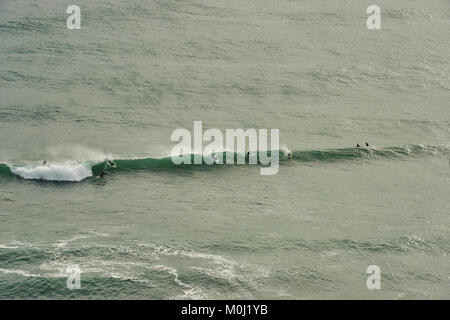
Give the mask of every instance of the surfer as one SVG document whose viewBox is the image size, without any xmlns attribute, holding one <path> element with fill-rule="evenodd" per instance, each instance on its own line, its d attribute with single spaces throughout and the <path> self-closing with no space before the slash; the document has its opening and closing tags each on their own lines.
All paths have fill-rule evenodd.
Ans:
<svg viewBox="0 0 450 320">
<path fill-rule="evenodd" d="M 292 158 L 292 152 L 289 150 L 287 154 L 288 159 L 291 158 Z"/>
<path fill-rule="evenodd" d="M 112 167 L 114 168 L 116 166 L 115 163 L 110 160 L 107 160 L 108 164 Z"/>
<path fill-rule="evenodd" d="M 358 148 L 360 148 L 360 145 L 358 144 L 355 146 Z"/>
<path fill-rule="evenodd" d="M 43 162 L 44 167 L 46 165 L 47 161 L 45 159 Z"/>
<path fill-rule="evenodd" d="M 369 146 L 368 142 L 365 142 L 366 147 L 370 147 Z"/>
<path fill-rule="evenodd" d="M 103 171 L 100 176 L 100 178 L 104 178 L 107 174 Z"/>
</svg>

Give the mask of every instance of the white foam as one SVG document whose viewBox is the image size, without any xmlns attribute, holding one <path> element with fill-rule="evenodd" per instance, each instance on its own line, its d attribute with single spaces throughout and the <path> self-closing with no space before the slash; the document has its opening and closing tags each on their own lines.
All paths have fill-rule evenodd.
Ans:
<svg viewBox="0 0 450 320">
<path fill-rule="evenodd" d="M 91 169 L 88 165 L 84 164 L 74 163 L 66 163 L 62 164 L 52 164 L 37 166 L 14 166 L 10 167 L 12 173 L 17 175 L 25 179 L 43 180 L 52 181 L 81 181 L 93 175 Z"/>
<path fill-rule="evenodd" d="M 0 272 L 6 274 L 13 274 L 20 275 L 26 277 L 41 277 L 41 275 L 37 274 L 33 274 L 23 270 L 13 269 L 6 269 L 0 268 Z"/>
<path fill-rule="evenodd" d="M 54 244 L 54 246 L 61 248 L 72 242 L 77 240 L 89 238 L 89 236 L 85 235 L 77 235 L 69 239 L 65 240 L 61 240 Z"/>
<path fill-rule="evenodd" d="M 0 249 L 14 249 L 18 248 L 18 246 L 14 246 L 8 245 L 0 244 Z"/>
</svg>

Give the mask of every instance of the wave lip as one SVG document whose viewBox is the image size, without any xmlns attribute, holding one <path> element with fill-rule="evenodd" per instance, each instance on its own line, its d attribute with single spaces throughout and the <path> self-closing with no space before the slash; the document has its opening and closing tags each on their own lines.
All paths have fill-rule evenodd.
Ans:
<svg viewBox="0 0 450 320">
<path fill-rule="evenodd" d="M 35 166 L 17 166 L 9 167 L 12 173 L 21 177 L 25 179 L 35 180 L 58 181 L 67 181 L 78 182 L 83 180 L 93 175 L 91 168 L 87 164 L 71 163 L 67 163 L 65 164 L 54 164 Z"/>
</svg>

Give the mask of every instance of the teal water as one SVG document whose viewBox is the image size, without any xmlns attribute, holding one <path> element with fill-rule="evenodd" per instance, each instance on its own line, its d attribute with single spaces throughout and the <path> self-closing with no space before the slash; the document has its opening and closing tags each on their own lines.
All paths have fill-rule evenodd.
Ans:
<svg viewBox="0 0 450 320">
<path fill-rule="evenodd" d="M 449 227 L 450 155 L 450 74 L 449 51 L 450 4 L 447 0 L 377 1 L 382 11 L 382 30 L 371 31 L 366 28 L 366 10 L 372 1 L 160 1 L 76 0 L 81 9 L 81 30 L 66 29 L 67 4 L 56 1 L 1 0 L 0 13 L 0 299 L 40 298 L 117 299 L 226 299 L 230 298 L 311 299 L 450 299 Z M 280 171 L 274 176 L 260 176 L 260 165 L 173 165 L 170 158 L 172 131 L 178 128 L 192 129 L 196 120 L 202 120 L 204 128 L 278 128 L 280 132 Z M 381 290 L 367 290 L 366 267 L 377 264 L 381 270 Z M 66 267 L 77 264 L 81 270 L 81 290 L 68 290 Z M 358 149 L 354 146 L 368 141 L 371 147 Z M 117 168 L 108 167 L 106 159 L 113 159 Z M 106 179 L 97 177 L 105 169 Z M 292 159 L 285 156 L 292 149 Z"/>
</svg>

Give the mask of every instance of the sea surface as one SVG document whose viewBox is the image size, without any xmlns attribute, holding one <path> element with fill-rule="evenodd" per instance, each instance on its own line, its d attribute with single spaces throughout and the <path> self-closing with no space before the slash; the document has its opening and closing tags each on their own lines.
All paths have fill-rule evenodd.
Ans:
<svg viewBox="0 0 450 320">
<path fill-rule="evenodd" d="M 72 0 L 0 0 L 0 299 L 450 299 L 450 2 L 446 0 L 376 0 L 381 9 L 381 30 L 368 30 L 366 9 L 373 1 L 158 0 Z M 178 128 L 193 130 L 194 121 L 203 121 L 204 129 L 280 129 L 280 169 L 277 175 L 260 176 L 261 165 L 174 165 L 170 160 L 172 132 Z M 66 29 L 66 8 L 73 3 L 81 8 L 81 30 Z M 366 284 L 370 264 L 381 268 L 381 289 L 369 290 Z M 68 289 L 68 266 L 79 266 L 81 289 Z M 110 167 L 106 160 L 112 160 L 117 168 Z"/>
</svg>

